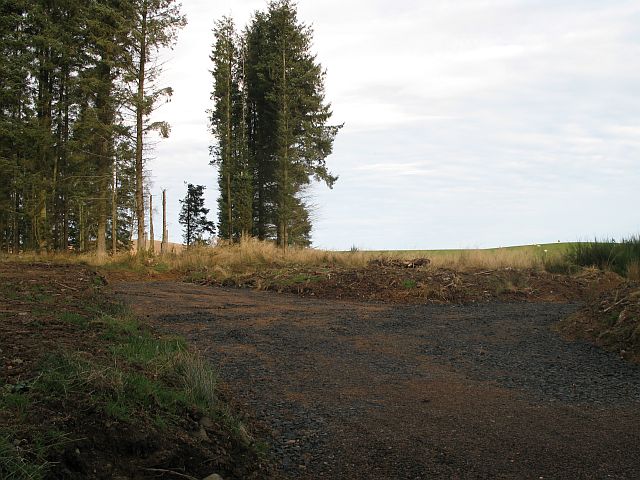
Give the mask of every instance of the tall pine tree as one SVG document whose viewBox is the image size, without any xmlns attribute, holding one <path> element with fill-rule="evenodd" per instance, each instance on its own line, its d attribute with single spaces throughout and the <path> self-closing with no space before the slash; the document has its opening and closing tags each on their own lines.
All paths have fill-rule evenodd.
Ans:
<svg viewBox="0 0 640 480">
<path fill-rule="evenodd" d="M 218 180 L 220 195 L 218 202 L 219 212 L 219 235 L 224 238 L 233 240 L 250 234 L 252 226 L 252 177 L 248 154 L 246 115 L 247 115 L 244 46 L 244 41 L 237 36 L 232 18 L 225 17 L 216 24 L 214 31 L 215 42 L 211 58 L 214 63 L 213 73 L 214 89 L 212 96 L 214 103 L 210 118 L 212 130 L 217 138 L 217 144 L 211 148 L 212 159 L 211 164 L 218 167 Z"/>
<path fill-rule="evenodd" d="M 325 158 L 331 153 L 334 139 L 341 126 L 328 125 L 331 115 L 330 107 L 324 100 L 324 71 L 311 52 L 312 30 L 298 20 L 295 4 L 288 0 L 270 2 L 267 12 L 257 12 L 240 43 L 234 41 L 233 22 L 226 18 L 217 24 L 214 52 L 214 107 L 211 121 L 218 143 L 212 150 L 215 164 L 219 166 L 221 194 L 219 224 L 224 233 L 235 232 L 233 209 L 247 208 L 246 195 L 252 195 L 253 234 L 262 239 L 273 238 L 284 248 L 291 244 L 308 244 L 310 240 L 310 215 L 303 197 L 305 188 L 314 180 L 323 182 L 332 187 L 337 178 L 328 171 Z M 242 108 L 242 115 L 233 117 L 235 99 Z M 246 154 L 233 155 L 235 144 L 245 148 Z M 246 157 L 246 171 L 238 166 Z M 241 71 L 242 75 L 234 76 L 233 70 Z M 239 128 L 238 118 L 244 127 Z"/>
</svg>

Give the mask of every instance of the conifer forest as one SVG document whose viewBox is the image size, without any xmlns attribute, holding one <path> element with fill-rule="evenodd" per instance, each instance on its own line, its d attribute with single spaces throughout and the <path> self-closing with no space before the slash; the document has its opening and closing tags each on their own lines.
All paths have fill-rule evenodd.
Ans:
<svg viewBox="0 0 640 480">
<path fill-rule="evenodd" d="M 162 105 L 172 96 L 172 87 L 161 82 L 163 65 L 162 52 L 173 47 L 186 20 L 176 0 L 0 0 L 0 246 L 4 252 L 37 251 L 68 251 L 106 253 L 130 249 L 134 238 L 142 251 L 153 226 L 149 219 L 149 175 L 155 137 L 168 137 L 171 119 L 159 120 Z M 212 71 L 211 102 L 207 110 L 214 139 L 211 149 L 211 180 L 204 183 L 213 186 L 217 169 L 219 191 L 217 236 L 234 241 L 246 235 L 276 241 L 280 246 L 309 244 L 312 215 L 307 192 L 312 181 L 321 181 L 331 187 L 337 178 L 329 172 L 325 162 L 340 126 L 330 125 L 331 109 L 324 97 L 324 72 L 311 50 L 312 30 L 298 20 L 295 4 L 288 0 L 268 2 L 265 11 L 256 12 L 247 26 L 239 31 L 231 18 L 220 18 L 213 27 L 211 59 L 203 58 Z"/>
</svg>

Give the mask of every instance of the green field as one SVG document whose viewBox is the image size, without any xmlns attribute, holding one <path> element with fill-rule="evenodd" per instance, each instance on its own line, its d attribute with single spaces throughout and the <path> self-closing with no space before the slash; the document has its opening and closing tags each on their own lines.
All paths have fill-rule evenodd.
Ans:
<svg viewBox="0 0 640 480">
<path fill-rule="evenodd" d="M 422 250 L 418 249 L 412 250 L 367 250 L 363 252 L 375 255 L 395 255 L 421 257 L 425 257 L 441 255 L 455 255 L 463 253 L 476 252 L 484 252 L 498 254 L 502 252 L 530 254 L 536 255 L 549 254 L 562 254 L 567 252 L 571 246 L 581 242 L 558 242 L 556 243 L 535 244 L 514 246 L 472 249 L 430 249 Z"/>
</svg>

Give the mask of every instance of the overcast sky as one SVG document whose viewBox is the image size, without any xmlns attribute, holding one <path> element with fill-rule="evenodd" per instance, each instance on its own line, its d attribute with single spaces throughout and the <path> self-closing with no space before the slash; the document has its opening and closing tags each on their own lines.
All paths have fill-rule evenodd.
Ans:
<svg viewBox="0 0 640 480">
<path fill-rule="evenodd" d="M 298 0 L 299 18 L 314 27 L 314 49 L 327 72 L 326 91 L 334 111 L 333 123 L 344 123 L 327 164 L 340 177 L 332 191 L 321 185 L 314 187 L 314 246 L 335 249 L 393 249 L 486 247 L 585 239 L 597 236 L 618 237 L 640 232 L 640 0 Z M 176 48 L 167 55 L 165 82 L 174 88 L 173 100 L 157 113 L 172 124 L 172 137 L 159 143 L 151 164 L 154 195 L 167 188 L 169 200 L 169 228 L 172 241 L 181 241 L 177 217 L 186 182 L 207 185 L 207 204 L 216 214 L 216 170 L 208 164 L 211 142 L 206 111 L 210 107 L 212 26 L 225 13 L 243 27 L 256 9 L 266 9 L 266 0 L 182 0 L 189 24 L 181 33 Z"/>
</svg>

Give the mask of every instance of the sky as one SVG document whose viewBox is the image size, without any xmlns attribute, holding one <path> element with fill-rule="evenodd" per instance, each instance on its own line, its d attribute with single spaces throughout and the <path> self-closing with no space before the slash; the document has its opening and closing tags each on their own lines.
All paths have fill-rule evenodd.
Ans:
<svg viewBox="0 0 640 480">
<path fill-rule="evenodd" d="M 312 188 L 314 247 L 333 249 L 396 249 L 475 248 L 627 236 L 640 231 L 640 0 L 298 0 L 299 20 L 314 27 L 314 51 L 326 72 L 326 97 L 333 109 L 332 124 L 344 123 L 326 163 L 339 179 L 332 190 L 319 184 Z M 173 129 L 170 138 L 159 141 L 149 165 L 154 196 L 167 189 L 170 240 L 180 242 L 179 201 L 186 194 L 185 182 L 205 185 L 212 217 L 216 214 L 217 172 L 210 164 L 209 147 L 216 140 L 210 135 L 206 110 L 211 108 L 212 79 L 210 58 L 213 22 L 224 15 L 232 16 L 240 27 L 248 24 L 254 11 L 266 9 L 266 0 L 181 0 L 188 22 L 172 51 L 162 53 L 166 64 L 162 82 L 174 88 L 173 99 L 156 112 L 157 119 L 168 120 Z M 159 210 L 155 217 L 156 226 L 161 219 Z"/>
</svg>

